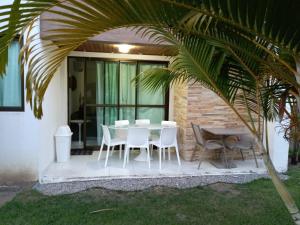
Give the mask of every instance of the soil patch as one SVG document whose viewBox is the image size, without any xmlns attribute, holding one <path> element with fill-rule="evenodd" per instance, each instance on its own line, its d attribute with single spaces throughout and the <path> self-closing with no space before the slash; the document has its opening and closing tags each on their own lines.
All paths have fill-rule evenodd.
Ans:
<svg viewBox="0 0 300 225">
<path fill-rule="evenodd" d="M 235 196 L 236 196 L 240 195 L 240 191 L 236 189 L 235 185 L 231 184 L 223 183 L 216 183 L 214 184 L 208 185 L 208 187 L 209 187 L 215 191 L 222 193 L 229 194 Z"/>
</svg>

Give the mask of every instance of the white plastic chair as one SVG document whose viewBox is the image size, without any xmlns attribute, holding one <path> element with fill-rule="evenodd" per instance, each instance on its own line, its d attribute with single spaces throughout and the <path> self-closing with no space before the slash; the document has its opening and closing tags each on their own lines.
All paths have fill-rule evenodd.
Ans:
<svg viewBox="0 0 300 225">
<path fill-rule="evenodd" d="M 147 152 L 147 159 L 150 169 L 150 162 L 149 143 L 149 129 L 145 128 L 139 128 L 133 127 L 135 128 L 129 128 L 128 131 L 127 140 L 125 149 L 124 158 L 123 168 L 125 168 L 127 162 L 128 163 L 129 161 L 129 152 L 131 148 L 145 148 Z"/>
<path fill-rule="evenodd" d="M 125 126 L 129 125 L 129 120 L 119 120 L 115 121 L 115 126 Z"/>
<path fill-rule="evenodd" d="M 108 158 L 110 149 L 110 147 L 113 147 L 119 145 L 126 144 L 126 141 L 121 139 L 117 138 L 112 139 L 108 128 L 106 125 L 102 125 L 103 135 L 102 143 L 100 149 L 99 155 L 98 156 L 98 160 L 100 160 L 100 159 L 104 144 L 107 145 L 107 150 L 105 162 L 105 167 L 107 167 Z"/>
<path fill-rule="evenodd" d="M 172 127 L 176 127 L 177 125 L 178 124 L 174 121 L 161 121 L 161 125 L 163 126 Z"/>
<path fill-rule="evenodd" d="M 148 119 L 137 119 L 139 120 L 135 120 L 135 124 L 138 125 L 150 125 L 150 120 Z"/>
<path fill-rule="evenodd" d="M 115 134 L 116 138 L 122 139 L 122 140 L 126 141 L 127 135 L 127 131 L 124 129 L 116 129 L 116 130 Z M 119 120 L 115 121 L 115 127 L 118 128 L 116 127 L 128 126 L 129 124 L 129 120 Z M 120 145 L 119 148 L 119 157 L 121 160 L 122 156 L 122 145 Z M 114 146 L 111 153 L 111 155 L 112 155 L 114 151 Z"/>
<path fill-rule="evenodd" d="M 161 169 L 161 157 L 162 149 L 167 148 L 175 147 L 177 158 L 179 166 L 181 166 L 181 162 L 180 159 L 178 146 L 177 139 L 177 128 L 175 127 L 165 127 L 164 129 L 163 127 L 160 133 L 160 138 L 157 140 L 151 141 L 150 143 L 155 146 L 158 147 L 159 151 L 159 169 Z"/>
<path fill-rule="evenodd" d="M 174 121 L 161 121 L 161 125 L 167 127 L 176 127 L 177 125 L 178 124 Z M 170 154 L 170 148 L 168 148 L 168 159 L 169 161 L 171 157 Z M 165 149 L 163 149 L 163 160 L 165 160 Z"/>
</svg>

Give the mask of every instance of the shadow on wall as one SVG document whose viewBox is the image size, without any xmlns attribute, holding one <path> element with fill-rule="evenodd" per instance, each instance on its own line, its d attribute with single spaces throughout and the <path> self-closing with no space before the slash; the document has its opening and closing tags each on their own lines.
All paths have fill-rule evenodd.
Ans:
<svg viewBox="0 0 300 225">
<path fill-rule="evenodd" d="M 27 171 L 26 169 L 21 171 L 15 172 L 17 171 L 12 172 L 8 171 L 1 171 L 0 174 L 0 186 L 3 185 L 10 185 L 24 182 L 33 181 L 37 181 L 37 175 L 34 171 L 28 170 Z"/>
</svg>

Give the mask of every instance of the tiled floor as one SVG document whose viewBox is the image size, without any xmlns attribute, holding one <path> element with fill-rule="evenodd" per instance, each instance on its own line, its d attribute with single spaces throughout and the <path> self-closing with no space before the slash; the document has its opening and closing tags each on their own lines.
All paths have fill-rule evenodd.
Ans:
<svg viewBox="0 0 300 225">
<path fill-rule="evenodd" d="M 151 160 L 151 169 L 148 168 L 147 162 L 139 162 L 132 159 L 140 152 L 136 151 L 131 152 L 131 160 L 124 169 L 122 166 L 124 161 L 119 159 L 118 152 L 115 152 L 109 159 L 107 168 L 104 168 L 104 161 L 105 153 L 101 157 L 100 161 L 97 161 L 97 150 L 91 155 L 85 155 L 71 156 L 70 162 L 62 163 L 52 163 L 44 172 L 40 181 L 42 183 L 52 183 L 74 181 L 78 181 L 104 179 L 134 177 L 148 177 L 197 176 L 214 175 L 243 174 L 256 173 L 261 174 L 266 173 L 266 169 L 262 160 L 258 160 L 259 168 L 256 168 L 254 160 L 235 160 L 236 168 L 228 169 L 219 169 L 217 168 L 207 161 L 202 162 L 200 170 L 197 169 L 198 163 L 197 161 L 193 162 L 181 160 L 182 164 L 179 168 L 175 154 L 171 154 L 171 160 L 166 160 L 162 162 L 162 170 L 159 172 L 158 158 L 156 154 L 153 155 L 153 160 Z"/>
</svg>

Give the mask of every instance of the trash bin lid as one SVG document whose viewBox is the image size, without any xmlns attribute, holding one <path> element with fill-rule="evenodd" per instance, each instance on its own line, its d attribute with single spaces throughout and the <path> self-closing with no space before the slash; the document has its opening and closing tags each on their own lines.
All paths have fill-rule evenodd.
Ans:
<svg viewBox="0 0 300 225">
<path fill-rule="evenodd" d="M 57 130 L 55 134 L 55 136 L 70 136 L 74 133 L 72 133 L 69 126 L 67 125 L 63 125 L 65 126 L 60 126 Z"/>
</svg>

